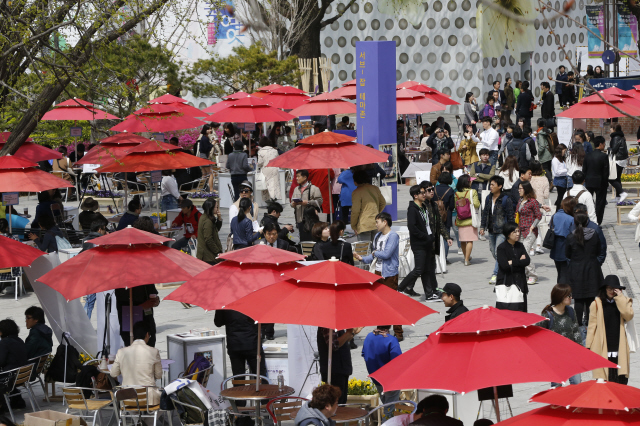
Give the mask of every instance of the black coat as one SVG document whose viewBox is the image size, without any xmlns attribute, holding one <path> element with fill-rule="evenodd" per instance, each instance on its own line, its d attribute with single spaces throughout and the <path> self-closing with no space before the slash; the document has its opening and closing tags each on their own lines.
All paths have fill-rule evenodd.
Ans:
<svg viewBox="0 0 640 426">
<path fill-rule="evenodd" d="M 628 152 L 626 140 L 625 135 L 621 132 L 611 132 L 611 138 L 609 151 L 609 155 L 615 155 L 615 160 L 624 160 L 628 158 Z"/>
<path fill-rule="evenodd" d="M 437 184 L 435 187 L 435 195 L 433 199 L 435 201 L 443 201 L 444 205 L 447 209 L 447 216 L 444 220 L 444 226 L 448 229 L 452 227 L 452 213 L 455 208 L 455 191 L 450 186 L 441 184 Z"/>
<path fill-rule="evenodd" d="M 332 352 L 332 376 L 339 375 L 351 375 L 353 372 L 352 361 L 350 347 L 349 343 L 347 342 Z M 318 326 L 317 335 L 317 345 L 319 356 L 320 371 L 322 380 L 326 382 L 328 370 L 328 353 L 329 347 L 323 336 L 323 329 Z M 333 333 L 332 339 L 336 340 L 345 333 L 345 330 L 341 330 Z"/>
<path fill-rule="evenodd" d="M 30 329 L 29 334 L 25 342 L 25 347 L 26 345 L 28 359 L 31 359 L 35 357 L 44 355 L 52 352 L 53 344 L 51 328 L 44 324 L 38 323 Z"/>
<path fill-rule="evenodd" d="M 128 211 L 123 214 L 123 215 L 118 223 L 116 230 L 120 230 L 124 229 L 128 226 L 133 224 L 139 217 L 138 215 L 133 214 Z"/>
<path fill-rule="evenodd" d="M 435 238 L 435 227 L 430 223 L 431 234 L 427 234 L 426 223 L 422 216 L 422 215 L 418 206 L 414 201 L 410 201 L 407 212 L 407 223 L 410 239 L 410 244 L 412 249 L 433 251 L 433 249 Z"/>
<path fill-rule="evenodd" d="M 534 99 L 533 96 L 529 90 L 523 90 L 518 97 L 517 101 L 516 112 L 517 116 L 522 117 L 529 117 L 529 118 L 533 116 L 533 111 L 530 111 L 530 106 Z"/>
<path fill-rule="evenodd" d="M 29 358 L 26 345 L 18 336 L 8 336 L 0 339 L 0 371 L 8 371 L 25 365 Z"/>
<path fill-rule="evenodd" d="M 524 245 L 518 241 L 512 246 L 507 240 L 498 246 L 497 251 L 497 259 L 499 267 L 497 277 L 496 284 L 502 284 L 507 286 L 516 285 L 524 294 L 528 294 L 527 277 L 526 279 L 525 267 L 529 265 L 531 261 L 529 255 L 525 249 Z M 507 262 L 512 261 L 511 265 Z M 525 258 L 521 259 L 524 254 Z"/>
<path fill-rule="evenodd" d="M 352 265 L 354 265 L 353 253 L 351 243 L 340 241 L 336 244 L 334 244 L 329 240 L 327 241 L 319 241 L 314 247 L 314 253 L 317 260 L 328 260 L 334 257 L 340 261 Z"/>
<path fill-rule="evenodd" d="M 546 119 L 551 118 L 555 116 L 554 103 L 554 97 L 553 92 L 549 91 L 545 94 L 541 94 L 541 99 L 543 103 L 541 107 L 541 116 Z"/>
<path fill-rule="evenodd" d="M 514 204 L 513 204 L 510 196 L 503 192 L 498 196 L 493 212 L 492 209 L 492 202 L 493 194 L 487 195 L 481 217 L 481 224 L 480 228 L 484 229 L 493 234 L 501 234 L 504 226 L 507 222 L 514 222 L 515 220 Z"/>
<path fill-rule="evenodd" d="M 599 288 L 604 284 L 604 277 L 598 257 L 600 255 L 601 245 L 599 233 L 590 228 L 584 228 L 585 237 L 584 246 L 580 245 L 575 235 L 576 230 L 567 236 L 565 250 L 566 256 L 569 261 L 569 281 L 574 299 L 587 298 L 592 298 L 597 296 Z"/>
<path fill-rule="evenodd" d="M 278 233 L 278 238 L 287 242 L 291 245 L 294 245 L 293 241 L 289 240 L 288 233 L 289 232 L 287 228 L 281 228 L 277 218 L 267 213 L 265 213 L 259 225 L 264 226 L 269 223 L 273 223 L 275 226 Z"/>
<path fill-rule="evenodd" d="M 449 320 L 453 319 L 462 314 L 469 311 L 464 305 L 462 300 L 458 302 L 446 311 L 447 315 L 445 317 L 445 322 L 449 321 Z"/>
<path fill-rule="evenodd" d="M 599 150 L 594 150 L 594 151 L 586 155 L 584 161 L 582 170 L 585 176 L 585 187 L 595 189 L 608 187 L 609 163 L 608 155 Z"/>
<path fill-rule="evenodd" d="M 173 173 L 179 188 L 186 183 L 194 181 L 202 177 L 202 171 L 200 167 L 191 167 L 193 168 L 182 169 L 178 169 Z M 197 188 L 198 183 L 193 183 L 182 190 L 188 190 Z"/>
<path fill-rule="evenodd" d="M 239 312 L 231 310 L 216 310 L 214 320 L 214 324 L 218 327 L 225 326 L 227 338 L 227 352 L 240 351 L 256 350 L 258 338 L 258 326 L 253 319 Z"/>
</svg>

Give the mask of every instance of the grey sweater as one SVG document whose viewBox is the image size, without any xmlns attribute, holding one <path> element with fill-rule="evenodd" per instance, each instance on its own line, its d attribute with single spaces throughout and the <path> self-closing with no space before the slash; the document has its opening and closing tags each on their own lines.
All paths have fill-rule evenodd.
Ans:
<svg viewBox="0 0 640 426">
<path fill-rule="evenodd" d="M 244 175 L 253 170 L 248 161 L 248 156 L 246 152 L 240 151 L 236 151 L 234 150 L 228 157 L 226 165 L 226 168 L 230 170 L 230 175 Z"/>
</svg>

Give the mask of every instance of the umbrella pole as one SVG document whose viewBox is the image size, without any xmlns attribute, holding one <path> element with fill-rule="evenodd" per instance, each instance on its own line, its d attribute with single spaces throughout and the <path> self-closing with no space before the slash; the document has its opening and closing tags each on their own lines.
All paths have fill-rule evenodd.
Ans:
<svg viewBox="0 0 640 426">
<path fill-rule="evenodd" d="M 333 329 L 329 329 L 328 356 L 328 361 L 327 380 L 327 384 L 331 384 L 331 380 L 332 358 L 332 351 Z"/>
<path fill-rule="evenodd" d="M 130 337 L 130 345 L 134 342 L 133 335 L 133 302 L 132 291 L 132 287 L 130 287 L 129 290 L 129 294 L 130 302 L 129 300 L 130 312 L 130 316 L 129 320 L 130 332 L 129 331 Z"/>
<path fill-rule="evenodd" d="M 332 197 L 332 193 L 331 180 L 330 173 L 331 169 L 327 169 L 328 171 L 328 186 L 329 192 L 330 212 L 329 210 L 330 223 L 334 222 L 333 221 L 333 212 Z"/>
<path fill-rule="evenodd" d="M 498 391 L 496 386 L 493 386 L 494 399 L 496 418 L 497 422 L 500 422 L 499 402 L 498 399 Z"/>
<path fill-rule="evenodd" d="M 9 207 L 9 234 L 12 234 L 12 220 L 11 207 Z"/>
<path fill-rule="evenodd" d="M 256 378 L 256 393 L 257 391 L 258 393 L 261 380 L 260 376 L 261 358 L 261 323 L 258 323 L 258 336 L 257 353 Z"/>
</svg>

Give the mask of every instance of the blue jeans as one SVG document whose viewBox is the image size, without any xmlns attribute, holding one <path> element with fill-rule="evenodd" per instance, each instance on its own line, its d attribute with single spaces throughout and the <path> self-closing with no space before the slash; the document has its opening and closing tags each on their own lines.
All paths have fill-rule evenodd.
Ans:
<svg viewBox="0 0 640 426">
<path fill-rule="evenodd" d="M 88 318 L 90 319 L 92 314 L 92 311 L 94 307 L 96 299 L 96 294 L 94 293 L 95 294 L 90 294 L 86 296 L 86 300 L 84 308 L 86 313 L 87 313 Z"/>
<path fill-rule="evenodd" d="M 499 267 L 497 260 L 497 247 L 505 241 L 505 236 L 502 234 L 496 234 L 489 232 L 487 238 L 489 240 L 490 248 L 491 253 L 495 260 L 495 264 L 492 275 L 497 275 Z"/>
<path fill-rule="evenodd" d="M 161 211 L 164 212 L 170 209 L 175 209 L 179 208 L 178 200 L 172 195 L 170 194 L 162 197 L 161 204 Z"/>
<path fill-rule="evenodd" d="M 455 224 L 456 218 L 455 214 L 452 218 L 452 226 L 456 239 L 458 248 L 461 249 L 461 243 L 459 239 L 459 234 L 457 225 Z"/>
<path fill-rule="evenodd" d="M 569 378 L 569 381 L 571 385 L 576 385 L 581 383 L 581 374 L 577 374 Z M 551 387 L 557 387 L 563 385 L 560 383 L 551 382 Z"/>
<path fill-rule="evenodd" d="M 491 150 L 489 160 L 492 166 L 496 165 L 498 159 L 498 155 L 499 151 L 497 150 Z"/>
<path fill-rule="evenodd" d="M 381 385 L 374 383 L 378 392 L 382 396 L 380 396 L 382 404 L 384 404 L 392 402 L 399 401 L 400 397 L 400 390 L 392 391 L 388 391 L 383 393 L 383 389 Z M 393 417 L 393 411 L 395 410 L 395 406 L 390 405 L 384 408 L 384 414 L 383 412 L 384 417 L 383 422 Z"/>
</svg>

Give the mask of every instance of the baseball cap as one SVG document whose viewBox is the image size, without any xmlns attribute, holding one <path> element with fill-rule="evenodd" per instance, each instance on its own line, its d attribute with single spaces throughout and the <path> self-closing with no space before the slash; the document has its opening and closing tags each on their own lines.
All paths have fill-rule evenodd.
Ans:
<svg viewBox="0 0 640 426">
<path fill-rule="evenodd" d="M 247 180 L 245 180 L 238 186 L 243 187 L 245 187 L 253 191 L 253 187 L 251 183 Z"/>
<path fill-rule="evenodd" d="M 458 284 L 452 283 L 446 283 L 443 288 L 438 288 L 437 290 L 443 293 L 449 294 L 454 296 L 458 299 L 460 298 L 462 290 L 460 286 Z"/>
</svg>

